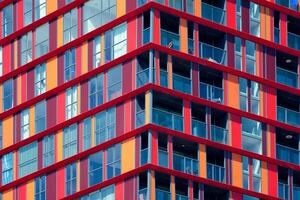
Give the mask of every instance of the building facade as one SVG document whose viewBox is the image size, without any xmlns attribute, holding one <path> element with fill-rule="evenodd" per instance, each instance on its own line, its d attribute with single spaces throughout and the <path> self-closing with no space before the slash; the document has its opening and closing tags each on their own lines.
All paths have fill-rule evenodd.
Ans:
<svg viewBox="0 0 300 200">
<path fill-rule="evenodd" d="M 300 199 L 300 72 L 300 1 L 295 0 L 78 0 L 0 0 L 0 194 L 0 198 L 7 200 L 51 200 L 55 199 L 110 200 L 239 200 L 278 199 L 295 200 Z"/>
</svg>

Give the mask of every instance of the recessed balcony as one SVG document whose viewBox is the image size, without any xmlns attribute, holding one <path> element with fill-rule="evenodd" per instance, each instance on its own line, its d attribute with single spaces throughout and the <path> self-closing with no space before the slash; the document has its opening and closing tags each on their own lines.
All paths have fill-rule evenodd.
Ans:
<svg viewBox="0 0 300 200">
<path fill-rule="evenodd" d="M 201 9 L 202 17 L 209 20 L 219 24 L 226 25 L 226 6 L 226 1 L 224 0 L 214 1 L 216 0 L 203 0 L 201 3 Z"/>
<path fill-rule="evenodd" d="M 276 81 L 283 84 L 291 87 L 298 88 L 298 59 L 296 56 L 292 56 L 288 54 L 283 53 L 279 51 L 277 51 L 276 54 Z"/>
<path fill-rule="evenodd" d="M 278 90 L 277 93 L 277 120 L 294 126 L 300 126 L 300 111 L 299 113 L 300 107 L 300 99 L 298 96 Z"/>
</svg>

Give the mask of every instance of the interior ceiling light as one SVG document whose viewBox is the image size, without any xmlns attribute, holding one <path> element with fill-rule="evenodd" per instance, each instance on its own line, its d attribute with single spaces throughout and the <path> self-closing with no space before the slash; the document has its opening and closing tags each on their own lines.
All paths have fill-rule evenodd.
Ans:
<svg viewBox="0 0 300 200">
<path fill-rule="evenodd" d="M 291 63 L 293 61 L 290 59 L 286 59 L 285 62 L 287 63 Z"/>
<path fill-rule="evenodd" d="M 293 136 L 289 134 L 285 136 L 287 140 L 288 139 L 292 139 L 293 137 Z"/>
</svg>

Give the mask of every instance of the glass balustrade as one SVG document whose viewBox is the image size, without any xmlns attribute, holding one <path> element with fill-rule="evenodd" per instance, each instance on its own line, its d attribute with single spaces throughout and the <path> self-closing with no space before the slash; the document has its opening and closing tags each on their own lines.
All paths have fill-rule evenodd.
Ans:
<svg viewBox="0 0 300 200">
<path fill-rule="evenodd" d="M 179 131 L 183 131 L 183 117 L 179 115 L 169 112 L 165 111 L 155 108 L 153 108 L 153 114 L 152 112 L 153 118 L 153 123 L 168 128 Z"/>
<path fill-rule="evenodd" d="M 147 44 L 146 43 L 150 42 L 150 26 L 149 28 L 143 29 L 143 44 Z"/>
<path fill-rule="evenodd" d="M 276 149 L 277 159 L 284 160 L 284 161 L 296 164 L 299 164 L 299 155 L 300 155 L 298 150 L 285 146 L 277 144 L 276 147 Z"/>
<path fill-rule="evenodd" d="M 227 61 L 226 56 L 227 55 L 226 50 L 210 45 L 205 43 L 199 42 L 199 56 L 204 59 L 208 59 L 210 61 L 221 64 L 226 65 L 227 65 Z"/>
<path fill-rule="evenodd" d="M 287 200 L 289 195 L 288 196 L 289 192 L 289 186 L 286 184 L 278 182 L 278 197 L 284 199 L 286 199 Z"/>
<path fill-rule="evenodd" d="M 224 182 L 225 180 L 225 168 L 221 166 L 212 164 L 211 163 L 207 163 L 207 177 L 210 179 L 220 182 Z"/>
<path fill-rule="evenodd" d="M 189 199 L 188 196 L 187 196 L 176 194 L 176 200 L 188 200 Z"/>
<path fill-rule="evenodd" d="M 173 156 L 173 169 L 184 172 L 189 174 L 198 175 L 199 169 L 199 162 L 198 160 L 187 157 L 174 153 Z"/>
<path fill-rule="evenodd" d="M 277 67 L 276 70 L 276 78 L 277 82 L 282 83 L 282 84 L 296 88 L 298 87 L 298 74 L 290 71 L 288 70 L 282 69 L 284 68 Z"/>
<path fill-rule="evenodd" d="M 158 189 L 156 189 L 156 199 L 163 200 L 171 200 L 171 197 L 170 192 L 164 190 Z"/>
<path fill-rule="evenodd" d="M 283 107 L 279 106 L 277 106 L 277 120 L 282 122 L 290 124 L 296 126 L 300 127 L 300 113 Z"/>
<path fill-rule="evenodd" d="M 201 9 L 202 13 L 202 17 L 209 20 L 214 22 L 217 23 L 225 25 L 226 23 L 226 11 L 222 9 L 203 2 L 202 1 L 202 5 Z"/>
<path fill-rule="evenodd" d="M 160 149 L 158 151 L 158 162 L 159 166 L 166 167 L 167 169 L 168 165 L 168 160 L 169 160 L 168 156 L 168 152 Z"/>
<path fill-rule="evenodd" d="M 164 46 L 166 46 L 173 49 L 178 50 L 180 49 L 180 46 L 179 35 L 175 33 L 162 29 L 161 30 L 161 44 Z"/>
<path fill-rule="evenodd" d="M 188 53 L 190 54 L 194 54 L 194 40 L 189 38 L 188 39 Z"/>
<path fill-rule="evenodd" d="M 294 186 L 293 189 L 293 199 L 295 200 L 298 199 L 296 200 L 300 199 L 300 187 L 298 187 Z"/>
<path fill-rule="evenodd" d="M 140 151 L 140 161 L 141 165 L 143 165 L 147 163 L 148 163 L 148 148 L 146 148 Z"/>
<path fill-rule="evenodd" d="M 207 138 L 206 123 L 196 120 L 193 119 L 192 122 L 192 133 L 195 137 L 196 136 L 203 138 Z"/>
<path fill-rule="evenodd" d="M 191 80 L 188 78 L 178 75 L 174 73 L 173 74 L 173 89 L 184 93 L 191 94 Z"/>
<path fill-rule="evenodd" d="M 202 98 L 213 101 L 219 103 L 223 104 L 223 88 L 216 87 L 212 85 L 207 84 L 202 82 L 200 82 L 200 91 L 199 93 L 201 98 Z"/>
<path fill-rule="evenodd" d="M 168 87 L 168 72 L 163 70 L 160 70 L 160 85 L 164 87 Z"/>
<path fill-rule="evenodd" d="M 136 83 L 137 81 L 137 88 L 138 88 L 148 83 L 149 81 L 149 68 L 142 70 L 138 72 L 137 72 L 136 76 L 137 78 Z"/>
<path fill-rule="evenodd" d="M 139 189 L 138 196 L 138 200 L 147 200 L 148 199 L 147 194 L 148 193 L 147 188 L 145 188 L 140 190 Z"/>
<path fill-rule="evenodd" d="M 300 50 L 300 36 L 293 33 L 288 32 L 288 45 L 290 48 L 294 48 L 295 49 Z"/>
<path fill-rule="evenodd" d="M 280 29 L 275 27 L 274 28 L 274 41 L 279 44 L 280 42 Z"/>
<path fill-rule="evenodd" d="M 145 124 L 145 111 L 143 110 L 141 111 L 140 111 L 136 113 L 136 127 L 139 127 Z"/>
<path fill-rule="evenodd" d="M 215 141 L 220 143 L 227 144 L 227 140 L 228 130 L 227 130 L 224 128 L 213 125 L 211 125 L 211 140 Z"/>
<path fill-rule="evenodd" d="M 297 1 L 293 0 L 276 0 L 276 4 L 278 4 L 294 10 L 297 11 L 298 8 Z"/>
</svg>

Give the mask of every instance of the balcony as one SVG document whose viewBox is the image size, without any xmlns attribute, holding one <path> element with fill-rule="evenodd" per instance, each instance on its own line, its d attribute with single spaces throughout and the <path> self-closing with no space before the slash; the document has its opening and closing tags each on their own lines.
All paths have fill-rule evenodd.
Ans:
<svg viewBox="0 0 300 200">
<path fill-rule="evenodd" d="M 214 22 L 220 24 L 225 25 L 226 23 L 226 11 L 218 7 L 216 7 L 212 5 L 202 2 L 202 6 L 201 9 L 202 13 L 202 17 L 206 19 Z"/>
<path fill-rule="evenodd" d="M 203 138 L 207 138 L 207 131 L 206 126 L 207 126 L 205 122 L 204 124 L 204 122 L 193 119 L 192 120 L 192 134 L 195 136 Z"/>
<path fill-rule="evenodd" d="M 190 38 L 188 38 L 188 53 L 190 54 L 194 54 L 194 40 Z"/>
<path fill-rule="evenodd" d="M 300 50 L 300 36 L 296 34 L 289 32 L 288 33 L 288 45 L 290 48 L 294 48 L 295 49 Z"/>
<path fill-rule="evenodd" d="M 227 140 L 228 130 L 227 130 L 224 128 L 213 125 L 211 125 L 211 140 L 224 144 L 227 144 Z"/>
<path fill-rule="evenodd" d="M 279 4 L 280 5 L 291 9 L 297 11 L 298 8 L 297 1 L 296 2 L 293 0 L 276 0 L 276 4 Z"/>
<path fill-rule="evenodd" d="M 158 162 L 159 166 L 166 167 L 167 169 L 168 165 L 168 160 L 169 160 L 168 156 L 168 152 L 160 149 L 158 151 Z"/>
<path fill-rule="evenodd" d="M 201 42 L 199 42 L 199 56 L 204 59 L 208 59 L 210 61 L 221 64 L 225 65 L 227 64 L 226 59 L 227 54 L 226 50 L 209 44 Z"/>
<path fill-rule="evenodd" d="M 153 123 L 168 128 L 179 131 L 183 131 L 183 117 L 179 115 L 159 109 L 153 108 Z"/>
<path fill-rule="evenodd" d="M 176 200 L 189 200 L 188 196 L 187 196 L 176 194 Z"/>
<path fill-rule="evenodd" d="M 191 81 L 190 79 L 183 76 L 178 75 L 173 73 L 173 89 L 180 91 L 184 93 L 191 94 Z"/>
<path fill-rule="evenodd" d="M 288 109 L 289 108 L 280 107 L 282 106 L 277 106 L 277 120 L 282 122 L 296 126 L 300 127 L 300 113 L 296 111 Z"/>
<path fill-rule="evenodd" d="M 299 156 L 300 155 L 298 150 L 285 146 L 278 144 L 277 143 L 276 148 L 277 159 L 283 160 L 287 162 L 288 162 L 299 165 Z"/>
<path fill-rule="evenodd" d="M 199 173 L 199 162 L 198 160 L 187 157 L 174 153 L 173 156 L 173 169 L 197 176 Z"/>
<path fill-rule="evenodd" d="M 278 183 L 278 197 L 284 199 L 286 199 L 287 200 L 289 195 L 289 186 L 286 184 L 279 182 Z"/>
<path fill-rule="evenodd" d="M 200 92 L 199 90 L 200 97 L 208 100 L 223 104 L 223 88 L 216 87 L 212 85 L 201 82 L 200 83 Z"/>
<path fill-rule="evenodd" d="M 156 189 L 156 199 L 163 200 L 171 200 L 171 196 L 170 192 L 164 190 L 158 189 Z"/>
<path fill-rule="evenodd" d="M 161 30 L 161 45 L 165 46 L 169 48 L 176 49 L 174 50 L 179 50 L 180 48 L 180 46 L 179 35 L 175 33 L 162 29 Z"/>
<path fill-rule="evenodd" d="M 225 182 L 225 168 L 221 166 L 209 163 L 207 163 L 207 178 L 220 182 Z"/>
<path fill-rule="evenodd" d="M 285 85 L 296 88 L 298 87 L 298 74 L 288 70 L 281 68 L 277 66 L 276 71 L 276 81 Z"/>
</svg>

